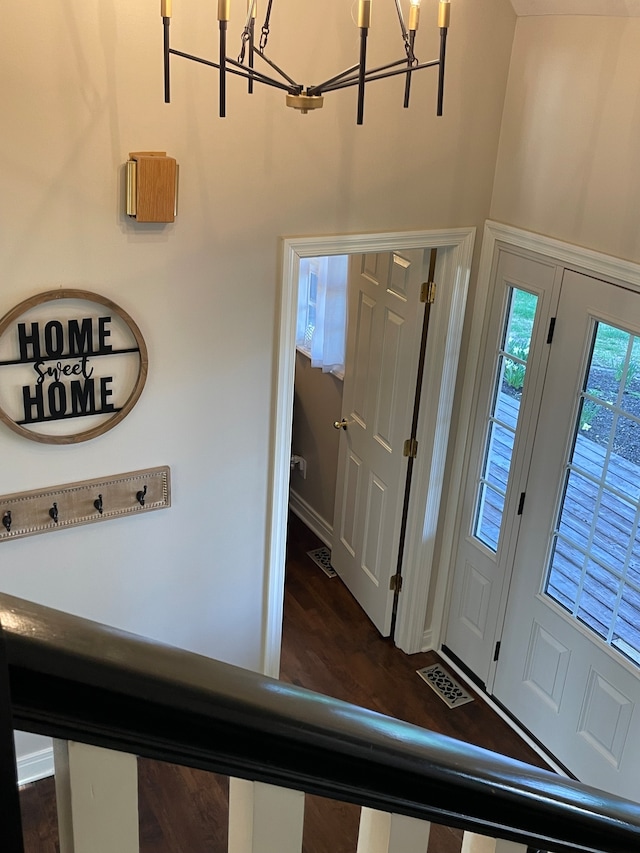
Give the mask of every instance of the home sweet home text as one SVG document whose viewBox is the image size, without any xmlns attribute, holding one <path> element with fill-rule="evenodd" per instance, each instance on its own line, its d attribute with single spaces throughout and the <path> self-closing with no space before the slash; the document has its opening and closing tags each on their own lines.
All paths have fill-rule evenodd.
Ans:
<svg viewBox="0 0 640 853">
<path fill-rule="evenodd" d="M 95 376 L 92 359 L 113 353 L 113 347 L 109 341 L 111 334 L 111 316 L 94 318 L 51 320 L 45 323 L 34 322 L 17 324 L 19 363 L 33 365 L 34 374 L 32 383 L 22 387 L 24 418 L 21 423 L 28 424 L 99 414 L 114 413 L 116 409 L 112 401 L 113 391 L 113 376 Z"/>
</svg>

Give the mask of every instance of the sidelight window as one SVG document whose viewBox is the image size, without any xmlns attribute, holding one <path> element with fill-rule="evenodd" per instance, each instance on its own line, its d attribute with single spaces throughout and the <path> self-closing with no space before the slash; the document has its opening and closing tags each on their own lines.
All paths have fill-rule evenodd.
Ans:
<svg viewBox="0 0 640 853">
<path fill-rule="evenodd" d="M 500 532 L 502 527 L 507 485 L 512 459 L 516 432 L 538 297 L 530 292 L 510 286 L 506 293 L 506 308 L 499 348 L 496 355 L 492 399 L 486 427 L 486 438 L 481 471 L 478 483 L 474 520 L 473 535 L 493 551 L 497 551 Z"/>
</svg>

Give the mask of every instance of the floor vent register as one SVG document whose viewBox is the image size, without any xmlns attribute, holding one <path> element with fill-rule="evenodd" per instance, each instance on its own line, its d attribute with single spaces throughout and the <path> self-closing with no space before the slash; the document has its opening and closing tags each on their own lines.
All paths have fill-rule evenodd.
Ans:
<svg viewBox="0 0 640 853">
<path fill-rule="evenodd" d="M 473 697 L 457 682 L 441 664 L 434 664 L 417 670 L 417 674 L 430 686 L 443 702 L 450 708 L 454 708 L 473 701 Z"/>
<path fill-rule="evenodd" d="M 336 572 L 331 565 L 331 551 L 326 547 L 322 547 L 307 552 L 307 554 L 316 565 L 319 566 L 326 575 L 331 578 L 336 576 Z"/>
</svg>

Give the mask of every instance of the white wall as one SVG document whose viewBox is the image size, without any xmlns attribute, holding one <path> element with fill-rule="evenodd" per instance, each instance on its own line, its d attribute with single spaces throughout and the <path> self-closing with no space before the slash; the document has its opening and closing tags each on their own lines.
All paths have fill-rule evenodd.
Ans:
<svg viewBox="0 0 640 853">
<path fill-rule="evenodd" d="M 210 69 L 174 60 L 171 106 L 162 101 L 162 34 L 159 4 L 104 0 L 70 0 L 62 5 L 36 1 L 3 9 L 3 131 L 0 137 L 2 171 L 0 315 L 30 295 L 58 286 L 92 289 L 120 304 L 138 323 L 149 347 L 149 379 L 139 403 L 120 426 L 91 442 L 65 447 L 39 445 L 0 428 L 0 494 L 164 464 L 172 466 L 173 504 L 171 510 L 2 543 L 0 589 L 245 666 L 260 668 L 272 384 L 280 238 L 285 235 L 398 230 L 482 224 L 488 211 L 514 19 L 508 0 L 458 1 L 452 15 L 444 118 L 435 119 L 435 73 L 427 70 L 414 78 L 412 111 L 401 109 L 402 82 L 376 83 L 367 93 L 364 127 L 355 127 L 355 92 L 330 95 L 322 113 L 303 116 L 285 109 L 282 94 L 265 89 L 248 99 L 240 82 L 229 80 L 228 119 L 216 119 L 216 77 Z M 357 60 L 356 31 L 341 0 L 326 0 L 321 16 L 312 5 L 286 0 L 274 6 L 271 43 L 274 56 L 288 55 L 306 82 L 314 82 Z M 179 217 L 173 226 L 137 225 L 123 215 L 123 166 L 130 150 L 165 150 L 181 164 Z M 173 44 L 180 49 L 207 54 L 215 43 L 215 4 L 184 0 L 174 5 Z M 437 57 L 436 10 L 424 8 L 419 39 L 421 60 Z M 372 64 L 381 59 L 374 47 L 393 23 L 394 5 L 378 3 L 369 42 Z M 231 33 L 242 29 L 244 4 L 233 4 Z M 298 36 L 310 31 L 309 45 Z"/>
<path fill-rule="evenodd" d="M 640 18 L 543 16 L 518 19 L 506 98 L 491 214 L 491 218 L 633 261 L 640 261 L 640 234 L 637 221 L 638 199 L 640 195 L 640 159 L 637 152 L 640 135 L 640 97 L 638 93 Z"/>
</svg>

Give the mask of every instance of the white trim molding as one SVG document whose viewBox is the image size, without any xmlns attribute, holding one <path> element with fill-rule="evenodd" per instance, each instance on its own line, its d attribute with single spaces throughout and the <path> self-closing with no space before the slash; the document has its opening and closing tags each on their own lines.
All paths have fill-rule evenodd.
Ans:
<svg viewBox="0 0 640 853">
<path fill-rule="evenodd" d="M 485 224 L 483 244 L 483 258 L 489 266 L 485 271 L 487 280 L 496 243 L 528 250 L 545 257 L 554 263 L 592 275 L 600 276 L 608 281 L 623 283 L 640 291 L 640 264 L 622 259 L 593 250 L 489 220 Z M 488 281 L 483 281 L 484 286 L 488 287 Z"/>
<path fill-rule="evenodd" d="M 17 759 L 18 785 L 25 785 L 42 779 L 54 775 L 54 766 L 53 747 L 48 747 L 25 755 Z"/>
<path fill-rule="evenodd" d="M 437 651 L 434 646 L 433 641 L 433 631 L 430 629 L 424 631 L 423 635 L 421 648 L 420 651 L 423 652 L 433 651 Z"/>
<path fill-rule="evenodd" d="M 475 227 L 443 230 L 296 238 L 286 238 L 283 242 L 279 332 L 275 370 L 275 386 L 272 422 L 272 462 L 269 474 L 269 507 L 262 667 L 266 674 L 278 677 L 282 622 L 287 519 L 289 499 L 290 456 L 295 365 L 295 335 L 299 262 L 301 258 L 339 254 L 369 253 L 409 249 L 445 249 L 439 256 L 438 268 L 441 274 L 451 276 L 439 305 L 434 303 L 432 347 L 442 347 L 437 407 L 421 418 L 418 435 L 423 447 L 433 446 L 433 455 L 420 463 L 420 453 L 414 482 L 419 484 L 412 499 L 408 524 L 407 569 L 405 573 L 405 588 L 398 614 L 396 642 L 405 652 L 417 652 L 422 648 L 437 516 L 442 488 L 442 473 L 446 451 L 453 393 L 475 234 Z M 429 495 L 429 485 L 436 490 Z"/>
<path fill-rule="evenodd" d="M 294 490 L 291 488 L 289 498 L 289 509 L 320 539 L 330 550 L 333 546 L 333 526 L 326 520 L 306 501 Z"/>
</svg>

